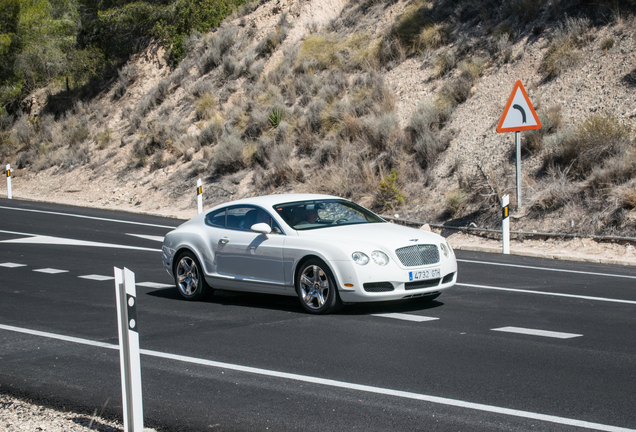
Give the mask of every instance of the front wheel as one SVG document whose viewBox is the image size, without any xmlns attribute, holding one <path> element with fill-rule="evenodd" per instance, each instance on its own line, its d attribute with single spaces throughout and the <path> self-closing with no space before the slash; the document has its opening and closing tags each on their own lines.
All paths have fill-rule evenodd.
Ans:
<svg viewBox="0 0 636 432">
<path fill-rule="evenodd" d="M 310 259 L 301 266 L 298 271 L 296 281 L 296 290 L 301 304 L 306 311 L 313 314 L 325 314 L 340 309 L 342 305 L 334 279 L 328 266 L 323 262 L 317 259 Z"/>
<path fill-rule="evenodd" d="M 181 296 L 188 300 L 197 300 L 201 299 L 213 291 L 211 287 L 206 283 L 201 266 L 195 255 L 190 252 L 184 252 L 178 257 L 174 273 L 176 286 Z"/>
</svg>

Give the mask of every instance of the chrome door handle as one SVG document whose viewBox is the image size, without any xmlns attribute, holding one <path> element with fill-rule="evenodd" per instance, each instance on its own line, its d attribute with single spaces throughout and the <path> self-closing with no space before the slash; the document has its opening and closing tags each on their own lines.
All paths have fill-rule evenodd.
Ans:
<svg viewBox="0 0 636 432">
<path fill-rule="evenodd" d="M 221 239 L 220 238 L 219 242 L 224 244 L 228 243 L 230 239 L 227 237 L 225 237 Z"/>
</svg>

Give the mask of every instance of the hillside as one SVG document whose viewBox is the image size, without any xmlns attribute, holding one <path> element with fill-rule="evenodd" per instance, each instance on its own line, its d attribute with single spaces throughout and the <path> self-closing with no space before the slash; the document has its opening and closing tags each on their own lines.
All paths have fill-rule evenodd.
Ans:
<svg viewBox="0 0 636 432">
<path fill-rule="evenodd" d="M 152 43 L 120 69 L 119 78 L 103 85 L 104 90 L 82 101 L 69 101 L 65 92 L 48 87 L 30 95 L 31 113 L 7 122 L 12 143 L 0 155 L 14 167 L 13 197 L 189 217 L 196 213 L 195 179 L 203 178 L 205 207 L 241 197 L 282 192 L 322 192 L 347 197 L 379 212 L 413 220 L 495 227 L 499 226 L 499 199 L 506 193 L 515 202 L 514 134 L 499 134 L 494 130 L 516 80 L 522 81 L 545 127 L 539 132 L 523 132 L 523 203 L 511 229 L 627 236 L 636 236 L 636 149 L 635 145 L 636 33 L 631 3 L 622 10 L 575 1 L 463 2 L 442 1 L 276 0 L 258 2 L 227 18 L 220 27 L 206 34 L 194 33 L 184 43 L 188 53 L 175 69 L 169 67 L 161 44 Z"/>
</svg>

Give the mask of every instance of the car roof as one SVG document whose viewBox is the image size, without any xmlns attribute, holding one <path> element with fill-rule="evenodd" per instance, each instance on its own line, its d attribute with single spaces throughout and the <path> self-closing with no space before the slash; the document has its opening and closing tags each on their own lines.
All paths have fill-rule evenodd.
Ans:
<svg viewBox="0 0 636 432">
<path fill-rule="evenodd" d="M 321 194 L 272 194 L 274 195 L 259 196 L 246 198 L 224 203 L 216 206 L 213 208 L 219 208 L 230 205 L 250 204 L 269 208 L 275 205 L 291 202 L 326 199 L 344 199 L 339 197 Z"/>
</svg>

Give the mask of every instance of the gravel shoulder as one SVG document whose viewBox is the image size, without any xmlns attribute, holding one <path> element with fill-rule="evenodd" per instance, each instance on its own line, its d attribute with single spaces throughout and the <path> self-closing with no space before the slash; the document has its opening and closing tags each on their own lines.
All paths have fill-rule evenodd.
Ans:
<svg viewBox="0 0 636 432">
<path fill-rule="evenodd" d="M 97 416 L 88 416 L 71 412 L 49 408 L 28 401 L 5 395 L 0 395 L 0 430 L 7 432 L 37 431 L 56 432 L 84 432 L 89 430 L 103 432 L 116 432 L 123 431 L 123 425 L 117 422 L 106 420 Z"/>
</svg>

